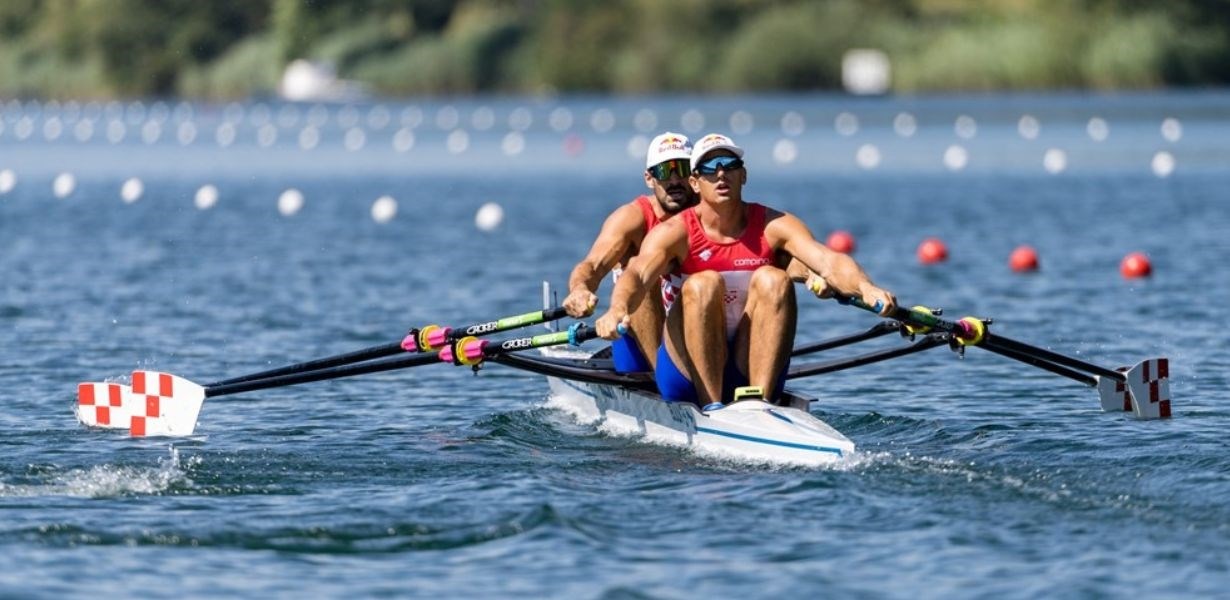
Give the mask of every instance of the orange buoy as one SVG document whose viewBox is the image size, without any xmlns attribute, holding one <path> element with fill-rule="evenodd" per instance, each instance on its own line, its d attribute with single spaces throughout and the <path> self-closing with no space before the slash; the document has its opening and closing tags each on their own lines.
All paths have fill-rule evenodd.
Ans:
<svg viewBox="0 0 1230 600">
<path fill-rule="evenodd" d="M 846 254 L 852 254 L 855 248 L 855 242 L 854 238 L 849 232 L 842 230 L 836 230 L 830 234 L 825 244 L 834 251 Z"/>
<path fill-rule="evenodd" d="M 1148 256 L 1141 252 L 1133 252 L 1124 257 L 1120 265 L 1120 271 L 1122 276 L 1129 279 L 1147 277 L 1151 275 L 1152 269 Z"/>
<path fill-rule="evenodd" d="M 917 258 L 923 264 L 935 264 L 947 260 L 948 256 L 947 249 L 943 242 L 937 238 L 926 238 L 919 246 L 917 250 Z"/>
<path fill-rule="evenodd" d="M 1038 270 L 1039 264 L 1036 251 L 1030 245 L 1021 245 L 1012 252 L 1009 258 L 1009 265 L 1012 270 L 1016 272 L 1032 272 Z"/>
</svg>

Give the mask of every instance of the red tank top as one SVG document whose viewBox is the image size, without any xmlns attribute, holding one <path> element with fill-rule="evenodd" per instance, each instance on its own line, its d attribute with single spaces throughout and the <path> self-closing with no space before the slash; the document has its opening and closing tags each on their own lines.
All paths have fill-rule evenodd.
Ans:
<svg viewBox="0 0 1230 600">
<path fill-rule="evenodd" d="M 669 310 L 678 296 L 682 280 L 678 275 L 669 274 L 661 276 L 660 285 L 661 299 L 665 310 Z M 652 200 L 646 195 L 637 196 L 634 201 L 642 213 L 644 221 L 644 230 L 642 236 L 642 240 L 651 230 L 662 222 L 653 208 Z M 617 265 L 612 271 L 612 282 L 616 282 L 623 272 L 623 265 Z"/>
<path fill-rule="evenodd" d="M 648 196 L 643 195 L 636 198 L 635 202 L 640 209 L 644 218 L 645 224 L 643 235 L 647 233 L 661 222 L 653 208 L 652 202 Z"/>
<path fill-rule="evenodd" d="M 766 207 L 756 203 L 748 203 L 746 209 L 746 226 L 739 238 L 731 242 L 721 243 L 711 240 L 706 234 L 698 216 L 692 208 L 680 213 L 687 230 L 689 251 L 680 268 L 683 279 L 694 273 L 711 270 L 720 273 L 726 285 L 725 308 L 727 336 L 733 338 L 747 301 L 747 293 L 752 273 L 761 266 L 775 264 L 776 253 L 765 237 L 766 217 Z"/>
</svg>

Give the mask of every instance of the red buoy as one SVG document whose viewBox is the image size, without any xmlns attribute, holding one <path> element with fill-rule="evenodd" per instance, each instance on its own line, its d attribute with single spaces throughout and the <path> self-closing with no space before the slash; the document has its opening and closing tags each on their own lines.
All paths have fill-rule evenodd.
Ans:
<svg viewBox="0 0 1230 600">
<path fill-rule="evenodd" d="M 854 238 L 849 232 L 842 230 L 836 230 L 830 234 L 825 244 L 834 251 L 846 254 L 852 254 L 855 248 L 855 242 Z"/>
<path fill-rule="evenodd" d="M 1009 258 L 1009 265 L 1012 270 L 1016 272 L 1032 272 L 1038 270 L 1039 264 L 1036 251 L 1030 245 L 1021 245 L 1012 252 Z"/>
<path fill-rule="evenodd" d="M 934 264 L 946 261 L 948 256 L 947 249 L 943 242 L 937 238 L 931 238 L 924 239 L 917 249 L 917 258 L 923 264 Z"/>
<path fill-rule="evenodd" d="M 1151 275 L 1152 269 L 1148 256 L 1141 252 L 1133 252 L 1124 257 L 1120 265 L 1120 271 L 1122 276 L 1129 279 L 1147 277 Z"/>
</svg>

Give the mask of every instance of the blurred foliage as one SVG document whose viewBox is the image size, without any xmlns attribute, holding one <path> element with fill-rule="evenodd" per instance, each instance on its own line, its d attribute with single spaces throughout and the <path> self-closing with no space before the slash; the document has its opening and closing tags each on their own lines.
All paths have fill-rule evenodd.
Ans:
<svg viewBox="0 0 1230 600">
<path fill-rule="evenodd" d="M 338 74 L 381 94 L 725 92 L 840 89 L 842 55 L 852 48 L 879 48 L 891 58 L 893 91 L 1000 90 L 1071 88 L 1125 89 L 1230 84 L 1230 0 L 694 0 L 13 0 L 0 1 L 0 94 L 8 96 L 82 97 L 172 95 L 219 98 L 274 93 L 283 68 L 300 57 L 330 64 Z"/>
</svg>

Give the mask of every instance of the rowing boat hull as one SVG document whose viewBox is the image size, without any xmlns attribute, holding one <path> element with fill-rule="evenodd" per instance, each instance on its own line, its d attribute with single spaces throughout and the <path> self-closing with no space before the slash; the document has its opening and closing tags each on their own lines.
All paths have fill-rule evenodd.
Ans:
<svg viewBox="0 0 1230 600">
<path fill-rule="evenodd" d="M 595 425 L 609 434 L 639 437 L 647 441 L 689 449 L 702 455 L 753 462 L 812 466 L 831 465 L 851 456 L 855 445 L 842 434 L 807 411 L 810 399 L 792 394 L 791 406 L 776 406 L 763 401 L 747 400 L 732 404 L 721 409 L 703 412 L 690 403 L 667 403 L 656 394 L 605 383 L 583 382 L 547 376 L 550 392 L 548 406 L 571 414 L 580 422 Z M 584 359 L 589 356 L 571 350 L 543 352 L 551 357 Z"/>
</svg>

